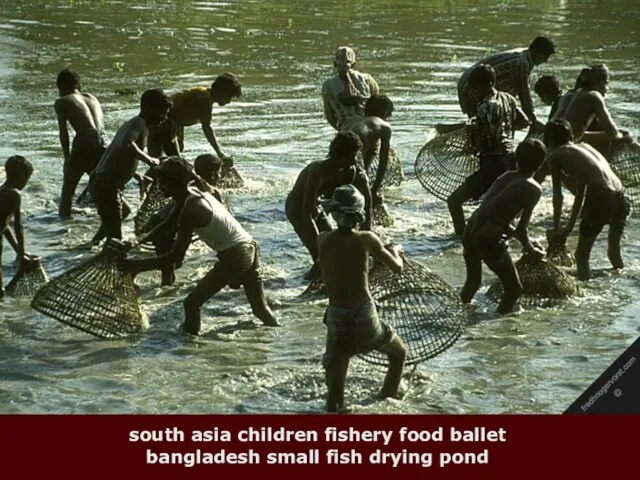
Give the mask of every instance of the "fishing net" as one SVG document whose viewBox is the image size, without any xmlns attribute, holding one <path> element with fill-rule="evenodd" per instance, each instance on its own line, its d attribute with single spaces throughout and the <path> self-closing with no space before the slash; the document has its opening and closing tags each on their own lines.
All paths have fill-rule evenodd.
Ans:
<svg viewBox="0 0 640 480">
<path fill-rule="evenodd" d="M 85 208 L 95 207 L 95 203 L 91 194 L 88 185 L 76 199 L 76 205 L 80 207 Z"/>
<path fill-rule="evenodd" d="M 573 254 L 569 251 L 565 239 L 553 239 L 548 232 L 547 234 L 548 247 L 546 253 L 547 260 L 553 264 L 562 267 L 573 267 L 575 264 L 575 259 Z"/>
<path fill-rule="evenodd" d="M 38 290 L 49 281 L 49 277 L 41 264 L 39 257 L 31 257 L 30 261 L 25 263 L 24 268 L 20 268 L 6 287 L 6 294 L 12 296 L 34 296 Z"/>
<path fill-rule="evenodd" d="M 380 320 L 392 327 L 403 341 L 407 349 L 406 365 L 413 365 L 437 356 L 452 346 L 460 336 L 466 327 L 467 321 L 466 309 L 458 294 L 447 282 L 420 263 L 404 257 L 404 270 L 399 274 L 395 274 L 385 266 L 378 264 L 371 269 L 369 280 L 370 291 L 375 301 Z M 358 355 L 363 361 L 378 365 L 387 365 L 388 359 L 386 354 L 376 351 Z"/>
<path fill-rule="evenodd" d="M 453 131 L 438 134 L 423 146 L 417 156 L 415 163 L 415 173 L 422 186 L 430 193 L 440 200 L 445 200 L 472 174 L 479 168 L 479 163 L 474 151 L 469 142 L 466 126 Z M 468 200 L 466 204 L 477 204 L 475 200 Z"/>
<path fill-rule="evenodd" d="M 625 192 L 631 204 L 633 211 L 638 211 L 640 204 L 640 144 L 636 142 L 630 143 L 625 142 L 616 146 L 612 152 L 610 163 L 614 171 L 621 181 L 625 188 Z"/>
<path fill-rule="evenodd" d="M 135 287 L 132 277 L 123 271 L 122 262 L 126 255 L 127 249 L 121 242 L 110 238 L 99 255 L 85 261 L 46 284 L 36 294 L 31 304 L 34 309 L 65 324 L 102 338 L 116 338 L 143 331 L 148 325 L 147 320 L 141 311 L 137 301 Z"/>
<path fill-rule="evenodd" d="M 390 146 L 387 168 L 382 183 L 383 188 L 388 187 L 399 186 L 404 179 L 404 175 L 401 161 L 394 148 Z M 375 155 L 370 164 L 367 174 L 371 185 L 374 183 L 377 173 L 377 169 L 379 164 L 379 148 L 378 148 Z M 359 152 L 359 161 L 363 163 L 361 151 Z"/>
<path fill-rule="evenodd" d="M 389 211 L 386 204 L 382 203 L 373 208 L 372 217 L 373 215 L 372 222 L 374 226 L 378 226 L 386 228 L 393 226 L 394 220 Z"/>
<path fill-rule="evenodd" d="M 242 188 L 244 185 L 244 181 L 235 167 L 223 165 L 220 171 L 219 179 L 217 183 L 217 187 L 221 189 L 227 189 Z"/>
<path fill-rule="evenodd" d="M 515 264 L 523 289 L 523 293 L 519 300 L 520 305 L 526 308 L 549 307 L 557 305 L 568 298 L 578 293 L 578 287 L 574 279 L 566 274 L 557 266 L 548 261 L 542 259 L 536 260 L 527 255 L 523 255 Z M 503 296 L 504 289 L 501 281 L 497 279 L 490 287 L 486 295 L 498 304 Z"/>
<path fill-rule="evenodd" d="M 153 215 L 160 211 L 164 207 L 173 202 L 172 198 L 167 197 L 162 190 L 158 181 L 154 181 L 149 188 L 134 218 L 134 232 L 137 238 L 139 239 L 149 232 L 151 228 L 150 221 Z"/>
</svg>

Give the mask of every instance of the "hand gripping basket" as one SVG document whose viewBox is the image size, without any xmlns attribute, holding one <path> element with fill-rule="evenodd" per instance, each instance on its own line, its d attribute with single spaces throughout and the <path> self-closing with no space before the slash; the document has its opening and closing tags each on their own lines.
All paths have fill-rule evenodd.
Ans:
<svg viewBox="0 0 640 480">
<path fill-rule="evenodd" d="M 229 166 L 223 165 L 220 171 L 220 175 L 219 179 L 217 183 L 217 187 L 221 189 L 229 189 L 242 188 L 244 185 L 244 181 L 234 166 Z"/>
<path fill-rule="evenodd" d="M 138 305 L 134 283 L 130 275 L 123 273 L 122 262 L 128 249 L 119 240 L 109 239 L 101 253 L 55 278 L 38 290 L 31 304 L 32 308 L 63 323 L 101 338 L 118 338 L 143 331 L 148 325 L 146 317 L 141 311 Z"/>
<path fill-rule="evenodd" d="M 401 161 L 394 148 L 390 146 L 387 168 L 382 183 L 382 188 L 388 187 L 399 186 L 404 179 L 404 175 Z M 371 185 L 373 185 L 377 174 L 377 170 L 379 163 L 379 149 L 378 147 L 376 154 L 372 160 L 367 173 Z M 361 157 L 361 153 L 359 153 L 360 159 Z"/>
<path fill-rule="evenodd" d="M 6 287 L 6 291 L 7 295 L 18 297 L 35 295 L 38 290 L 49 281 L 49 277 L 41 264 L 39 257 L 33 257 L 27 263 L 24 268 L 20 268 Z"/>
<path fill-rule="evenodd" d="M 424 145 L 417 155 L 415 163 L 415 174 L 421 184 L 426 190 L 437 198 L 446 201 L 451 194 L 472 174 L 479 168 L 479 161 L 469 143 L 466 126 L 458 129 L 444 133 L 440 133 Z M 477 201 L 469 200 L 466 204 L 477 204 Z"/>
</svg>

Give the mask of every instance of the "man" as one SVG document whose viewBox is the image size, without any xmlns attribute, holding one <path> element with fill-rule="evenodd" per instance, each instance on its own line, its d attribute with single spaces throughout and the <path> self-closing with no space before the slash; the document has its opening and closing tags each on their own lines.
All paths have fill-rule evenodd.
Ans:
<svg viewBox="0 0 640 480">
<path fill-rule="evenodd" d="M 143 151 L 148 131 L 148 126 L 157 125 L 164 121 L 171 106 L 171 102 L 161 89 L 152 89 L 144 92 L 141 98 L 141 109 L 139 114 L 123 124 L 117 132 L 92 174 L 89 188 L 96 205 L 102 224 L 91 243 L 98 244 L 103 237 L 122 239 L 121 227 L 123 218 L 127 217 L 131 210 L 122 195 L 125 185 L 135 176 L 139 159 L 150 166 L 156 165 L 159 161 Z"/>
<path fill-rule="evenodd" d="M 544 75 L 539 78 L 534 86 L 534 91 L 539 97 L 543 104 L 551 107 L 550 112 L 548 116 L 548 120 L 553 117 L 558 107 L 558 103 L 562 95 L 561 87 L 558 79 L 553 75 Z"/>
<path fill-rule="evenodd" d="M 575 255 L 577 266 L 577 277 L 582 280 L 588 280 L 591 275 L 589 263 L 590 255 L 595 240 L 605 225 L 609 225 L 608 240 L 608 257 L 614 269 L 622 269 L 624 265 L 621 255 L 620 243 L 630 211 L 630 204 L 624 193 L 624 189 L 619 179 L 611 169 L 608 162 L 595 148 L 585 143 L 575 144 L 571 125 L 568 121 L 561 119 L 553 119 L 545 126 L 545 140 L 551 152 L 547 160 L 552 175 L 553 191 L 554 230 L 550 233 L 552 238 L 560 242 L 565 241 L 573 230 L 580 211 L 582 210 L 582 218 L 579 229 L 580 233 Z M 560 178 L 562 173 L 566 173 L 577 180 L 576 193 L 570 217 L 565 227 L 561 228 L 563 197 Z"/>
<path fill-rule="evenodd" d="M 72 203 L 76 188 L 83 174 L 88 173 L 95 167 L 105 150 L 103 112 L 100 103 L 96 97 L 88 93 L 81 91 L 80 79 L 77 73 L 68 69 L 64 69 L 58 74 L 57 83 L 59 98 L 55 101 L 54 106 L 58 121 L 59 135 L 64 158 L 63 182 L 58 214 L 62 218 L 69 218 L 71 214 Z M 75 134 L 71 150 L 69 140 L 68 123 L 74 128 Z"/>
<path fill-rule="evenodd" d="M 606 154 L 610 141 L 616 142 L 629 139 L 629 132 L 621 132 L 616 126 L 606 106 L 604 97 L 608 89 L 609 71 L 605 65 L 595 65 L 581 71 L 575 90 L 569 92 L 562 97 L 553 118 L 567 120 L 571 125 L 575 141 L 579 143 L 583 141 L 597 147 L 601 153 Z M 597 121 L 597 130 L 593 129 L 593 121 Z"/>
<path fill-rule="evenodd" d="M 489 65 L 496 71 L 496 79 L 495 86 L 497 90 L 509 93 L 519 98 L 521 107 L 532 124 L 542 128 L 543 124 L 537 120 L 533 106 L 529 82 L 529 77 L 534 67 L 547 62 L 556 51 L 554 42 L 545 36 L 537 36 L 527 49 L 515 49 L 492 55 L 478 62 L 464 71 L 458 82 L 458 93 L 460 105 L 463 112 L 470 118 L 477 114 L 477 100 L 473 94 L 470 81 L 471 72 L 481 64 Z"/>
<path fill-rule="evenodd" d="M 495 87 L 495 72 L 490 65 L 479 65 L 470 74 L 468 80 L 475 97 L 479 99 L 476 117 L 468 126 L 471 143 L 478 153 L 479 159 L 479 169 L 465 180 L 448 198 L 448 206 L 457 236 L 463 234 L 465 226 L 463 204 L 470 199 L 478 200 L 485 194 L 495 180 L 506 171 L 515 168 L 514 154 L 514 130 L 525 128 L 528 124 L 527 118 L 518 106 L 514 97 L 505 92 L 498 91 Z"/>
<path fill-rule="evenodd" d="M 375 305 L 368 287 L 369 254 L 396 273 L 400 273 L 404 269 L 400 246 L 391 246 L 387 250 L 374 232 L 353 230 L 365 219 L 365 199 L 354 185 L 345 185 L 334 190 L 332 198 L 326 205 L 327 212 L 331 213 L 338 226 L 337 231 L 321 233 L 318 237 L 319 260 L 323 279 L 329 299 L 329 306 L 326 311 L 324 320 L 327 327 L 326 350 L 323 356 L 323 364 L 328 392 L 326 406 L 328 412 L 339 412 L 344 406 L 344 390 L 349 361 L 354 354 L 376 350 L 388 354 L 389 366 L 380 395 L 383 398 L 396 396 L 400 382 L 406 354 L 404 343 L 390 326 L 384 324 L 378 318 Z"/>
<path fill-rule="evenodd" d="M 394 109 L 392 101 L 385 95 L 378 95 L 374 94 L 367 101 L 365 106 L 364 117 L 352 117 L 343 123 L 342 131 L 350 131 L 358 135 L 362 143 L 362 154 L 365 171 L 368 171 L 380 144 L 379 153 L 379 162 L 375 178 L 371 187 L 371 194 L 374 205 L 382 204 L 381 188 L 389 161 L 390 143 L 392 132 L 391 125 L 386 121 L 391 116 Z"/>
<path fill-rule="evenodd" d="M 371 193 L 367 175 L 361 166 L 357 166 L 357 154 L 362 145 L 357 135 L 351 132 L 339 132 L 330 144 L 328 157 L 324 160 L 315 161 L 306 166 L 299 175 L 293 187 L 286 200 L 285 211 L 288 219 L 304 245 L 312 256 L 313 266 L 305 275 L 305 279 L 312 280 L 320 276 L 318 260 L 317 237 L 320 231 L 328 231 L 332 229 L 328 219 L 318 204 L 318 197 L 323 196 L 330 197 L 335 188 L 347 184 L 354 184 L 363 195 L 365 199 L 365 219 L 361 227 L 368 231 L 371 227 L 371 212 L 372 208 Z"/>
<path fill-rule="evenodd" d="M 504 295 L 496 311 L 502 314 L 511 312 L 522 293 L 523 288 L 516 269 L 508 250 L 507 239 L 514 234 L 520 241 L 526 254 L 540 259 L 545 253 L 534 245 L 528 235 L 528 226 L 532 212 L 541 197 L 541 187 L 532 177 L 545 160 L 546 149 L 543 143 L 536 139 L 526 139 L 519 145 L 516 154 L 517 170 L 506 172 L 495 181 L 479 208 L 473 213 L 465 229 L 463 237 L 464 256 L 467 273 L 466 280 L 461 292 L 461 298 L 464 303 L 470 303 L 481 283 L 482 275 L 482 260 L 500 278 L 504 289 Z M 512 227 L 511 222 L 521 214 L 517 228 Z"/>
<path fill-rule="evenodd" d="M 5 166 L 6 180 L 0 187 L 0 226 L 1 232 L 7 239 L 16 252 L 20 269 L 24 269 L 32 258 L 26 253 L 21 215 L 21 193 L 33 173 L 33 166 L 27 159 L 21 156 L 15 155 L 7 159 Z M 1 262 L 3 246 L 3 240 L 0 236 L 0 300 L 5 296 Z M 14 226 L 12 230 L 10 224 L 12 217 Z"/>
<path fill-rule="evenodd" d="M 348 118 L 353 116 L 360 117 L 364 115 L 365 102 L 370 96 L 379 93 L 379 86 L 371 75 L 354 70 L 356 59 L 354 50 L 349 47 L 344 46 L 338 48 L 334 54 L 334 64 L 337 74 L 324 82 L 322 89 L 322 94 L 324 115 L 329 124 L 337 130 L 341 129 L 342 123 Z"/>
<path fill-rule="evenodd" d="M 179 155 L 184 149 L 184 127 L 200 123 L 203 132 L 207 140 L 221 160 L 230 166 L 233 162 L 232 158 L 222 150 L 211 126 L 213 105 L 225 106 L 230 103 L 232 99 L 240 97 L 242 93 L 241 85 L 236 75 L 229 73 L 223 73 L 216 78 L 209 88 L 198 86 L 173 94 L 171 98 L 173 105 L 167 121 L 156 127 L 151 127 L 149 135 L 149 155 L 160 157 L 163 151 L 167 155 Z"/>
<path fill-rule="evenodd" d="M 201 306 L 209 299 L 227 285 L 237 289 L 242 285 L 253 312 L 267 326 L 278 326 L 279 324 L 266 302 L 260 272 L 259 248 L 257 243 L 219 201 L 203 187 L 201 192 L 189 187 L 190 182 L 201 183 L 201 179 L 193 173 L 191 165 L 185 160 L 179 157 L 171 157 L 156 168 L 156 176 L 166 195 L 174 199 L 179 215 L 178 233 L 173 248 L 168 252 L 158 257 L 142 260 L 126 260 L 124 269 L 134 276 L 145 271 L 160 269 L 168 265 L 181 266 L 195 232 L 205 244 L 218 253 L 218 263 L 198 283 L 184 301 L 185 317 L 184 330 L 193 335 L 198 335 L 201 327 Z"/>
</svg>

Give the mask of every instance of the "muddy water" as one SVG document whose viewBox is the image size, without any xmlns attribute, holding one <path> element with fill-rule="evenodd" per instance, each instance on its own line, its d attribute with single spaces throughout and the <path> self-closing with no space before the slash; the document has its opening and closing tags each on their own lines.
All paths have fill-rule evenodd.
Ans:
<svg viewBox="0 0 640 480">
<path fill-rule="evenodd" d="M 544 73 L 556 74 L 568 88 L 583 65 L 605 61 L 613 74 L 607 101 L 617 123 L 638 135 L 640 104 L 637 99 L 640 50 L 639 13 L 633 1 L 600 2 L 530 1 L 517 6 L 510 2 L 418 1 L 324 1 L 299 3 L 260 1 L 35 1 L 2 3 L 0 24 L 0 159 L 18 152 L 32 159 L 37 170 L 24 194 L 28 250 L 42 256 L 50 276 L 60 274 L 90 254 L 76 247 L 90 238 L 99 224 L 94 211 L 81 212 L 62 224 L 56 217 L 62 162 L 53 107 L 56 73 L 67 65 L 81 73 L 83 87 L 102 100 L 109 135 L 136 112 L 139 96 L 145 88 L 160 87 L 170 92 L 211 81 L 218 72 L 234 71 L 243 82 L 243 97 L 224 108 L 214 107 L 214 127 L 224 148 L 235 156 L 247 188 L 227 194 L 233 212 L 261 244 L 268 296 L 284 326 L 276 330 L 256 327 L 241 291 L 224 290 L 204 307 L 204 334 L 194 339 L 179 332 L 182 298 L 212 264 L 213 255 L 196 243 L 172 288 L 158 288 L 159 274 L 141 276 L 143 308 L 151 319 L 151 329 L 142 336 L 120 341 L 100 341 L 31 311 L 27 300 L 7 299 L 0 307 L 0 410 L 7 412 L 321 412 L 325 390 L 320 363 L 325 332 L 321 319 L 324 302 L 300 303 L 295 300 L 305 287 L 300 277 L 309 265 L 305 251 L 284 217 L 284 199 L 301 167 L 324 154 L 334 133 L 321 116 L 320 85 L 332 73 L 331 52 L 342 43 L 357 46 L 358 68 L 372 74 L 395 103 L 393 143 L 404 162 L 407 182 L 387 192 L 396 225 L 379 233 L 387 240 L 400 241 L 411 256 L 421 260 L 458 289 L 465 278 L 460 246 L 452 237 L 446 206 L 425 192 L 412 174 L 414 158 L 437 122 L 461 120 L 454 83 L 464 68 L 488 53 L 526 45 L 540 32 L 554 37 L 560 50 L 550 63 L 534 70 L 532 81 Z M 453 348 L 416 369 L 403 383 L 405 399 L 376 402 L 373 398 L 384 372 L 356 360 L 351 364 L 347 399 L 359 413 L 434 413 L 561 412 L 638 336 L 639 249 L 637 219 L 633 219 L 623 242 L 628 267 L 620 275 L 609 272 L 603 241 L 597 241 L 592 261 L 600 276 L 584 286 L 584 296 L 554 310 L 530 311 L 504 318 L 491 313 L 495 307 L 480 291 L 470 328 Z M 532 235 L 542 241 L 552 208 L 548 194 L 534 214 Z M 191 159 L 210 148 L 197 126 L 186 131 L 186 156 Z M 14 273 L 13 254 L 4 250 L 5 279 Z M 135 184 L 126 194 L 137 205 Z M 538 113 L 544 117 L 548 109 L 537 102 Z M 125 223 L 126 234 L 132 236 L 132 222 Z M 485 287 L 495 278 L 486 271 Z"/>
</svg>

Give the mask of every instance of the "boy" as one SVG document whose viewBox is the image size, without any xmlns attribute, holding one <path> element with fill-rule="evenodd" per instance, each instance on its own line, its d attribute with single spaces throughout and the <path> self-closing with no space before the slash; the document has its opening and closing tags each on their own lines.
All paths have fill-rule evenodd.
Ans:
<svg viewBox="0 0 640 480">
<path fill-rule="evenodd" d="M 167 121 L 157 127 L 150 129 L 148 148 L 150 155 L 160 157 L 163 150 L 166 155 L 179 155 L 184 149 L 184 127 L 200 123 L 204 134 L 209 143 L 222 161 L 229 165 L 233 163 L 233 159 L 222 150 L 211 126 L 212 118 L 212 106 L 217 103 L 220 107 L 230 103 L 232 99 L 240 97 L 242 93 L 241 85 L 236 75 L 229 73 L 223 73 L 216 78 L 209 88 L 198 86 L 173 94 L 171 98 L 173 104 Z"/>
<path fill-rule="evenodd" d="M 92 174 L 89 188 L 97 208 L 102 224 L 92 241 L 94 245 L 98 244 L 103 237 L 121 239 L 122 235 L 121 227 L 123 218 L 127 217 L 131 210 L 129 206 L 123 197 L 122 193 L 126 185 L 135 176 L 139 160 L 150 166 L 157 165 L 158 160 L 150 156 L 143 151 L 148 131 L 148 126 L 158 125 L 165 119 L 171 106 L 171 102 L 161 89 L 152 89 L 144 92 L 141 98 L 141 109 L 139 114 L 123 124 L 117 132 Z"/>
<path fill-rule="evenodd" d="M 357 165 L 357 154 L 362 145 L 358 136 L 351 132 L 339 132 L 331 143 L 328 157 L 324 160 L 315 161 L 306 166 L 299 175 L 293 188 L 286 199 L 285 210 L 288 219 L 304 245 L 312 256 L 313 266 L 305 275 L 305 279 L 312 280 L 319 276 L 317 238 L 319 231 L 331 231 L 331 226 L 324 212 L 318 205 L 318 197 L 323 196 L 330 196 L 335 188 L 347 184 L 354 184 L 363 195 L 365 199 L 365 219 L 362 224 L 362 229 L 367 230 L 371 229 L 371 212 L 372 208 L 371 193 L 367 174 L 362 167 Z"/>
<path fill-rule="evenodd" d="M 517 170 L 504 173 L 492 185 L 481 205 L 471 216 L 463 234 L 464 258 L 467 272 L 466 280 L 461 292 L 461 298 L 464 303 L 470 303 L 481 284 L 482 276 L 482 260 L 500 278 L 504 289 L 504 295 L 496 311 L 502 314 L 511 313 L 523 289 L 518 274 L 508 250 L 507 238 L 514 235 L 521 241 L 525 253 L 534 257 L 541 258 L 545 253 L 531 243 L 527 230 L 531 215 L 541 196 L 541 187 L 532 177 L 545 160 L 546 149 L 543 143 L 536 139 L 526 139 L 518 147 L 516 153 Z M 511 222 L 521 213 L 518 227 L 514 229 Z"/>
<path fill-rule="evenodd" d="M 622 269 L 624 265 L 622 260 L 620 243 L 630 211 L 630 205 L 621 182 L 612 170 L 604 156 L 588 143 L 573 143 L 574 138 L 571 125 L 567 120 L 553 119 L 545 126 L 545 140 L 551 152 L 547 160 L 552 175 L 553 193 L 554 228 L 550 234 L 559 241 L 564 241 L 573 230 L 579 214 L 582 209 L 579 239 L 575 255 L 577 267 L 577 275 L 580 280 L 588 280 L 591 275 L 589 260 L 593 244 L 605 225 L 609 225 L 608 238 L 608 257 L 614 269 Z M 561 228 L 561 220 L 563 200 L 561 178 L 563 173 L 575 178 L 577 182 L 575 197 L 570 217 L 565 227 Z"/>
<path fill-rule="evenodd" d="M 505 172 L 514 168 L 514 134 L 516 129 L 525 128 L 528 124 L 528 119 L 517 105 L 515 98 L 508 93 L 495 90 L 496 74 L 492 66 L 483 64 L 476 67 L 469 75 L 468 82 L 478 100 L 475 122 L 468 125 L 471 142 L 479 156 L 479 169 L 465 180 L 449 197 L 447 201 L 456 235 L 462 235 L 465 228 L 463 205 L 469 199 L 478 200 L 488 191 L 495 179 Z"/>
<path fill-rule="evenodd" d="M 320 233 L 317 240 L 321 272 L 329 299 L 329 306 L 326 311 L 324 320 L 327 327 L 326 350 L 323 356 L 323 364 L 328 392 L 326 406 L 328 412 L 339 412 L 344 406 L 344 390 L 349 361 L 354 354 L 375 350 L 388 354 L 389 366 L 380 395 L 383 399 L 397 394 L 406 355 L 406 349 L 401 339 L 393 330 L 378 319 L 376 308 L 370 293 L 368 276 L 370 255 L 387 266 L 396 274 L 403 270 L 402 248 L 394 245 L 387 250 L 374 232 L 354 230 L 365 218 L 365 198 L 352 184 L 335 188 L 331 199 L 325 207 L 332 215 L 338 226 L 337 231 Z"/>
<path fill-rule="evenodd" d="M 549 121 L 553 116 L 558 107 L 558 103 L 562 95 L 560 84 L 557 78 L 552 75 L 544 75 L 539 78 L 534 86 L 534 91 L 539 97 L 543 104 L 551 106 L 550 112 L 548 116 Z"/>
<path fill-rule="evenodd" d="M 23 269 L 29 261 L 31 257 L 25 252 L 23 228 L 21 218 L 21 190 L 25 187 L 33 172 L 33 166 L 25 157 L 15 155 L 11 157 L 6 161 L 5 166 L 6 180 L 0 187 L 0 225 L 2 232 L 16 252 L 19 263 L 19 268 Z M 4 287 L 1 262 L 3 245 L 2 239 L 0 236 L 0 298 L 4 297 Z M 14 221 L 14 226 L 12 230 L 10 223 L 12 216 Z"/>
<path fill-rule="evenodd" d="M 99 100 L 91 94 L 81 91 L 80 79 L 77 73 L 68 69 L 63 69 L 57 77 L 57 85 L 60 97 L 55 102 L 54 106 L 58 121 L 59 135 L 64 158 L 63 182 L 58 214 L 62 218 L 70 218 L 72 202 L 78 182 L 84 173 L 89 173 L 95 167 L 105 150 L 103 112 Z M 69 134 L 67 124 L 71 124 L 76 134 L 70 151 L 69 145 Z"/>
<path fill-rule="evenodd" d="M 244 287 L 245 293 L 255 316 L 268 326 L 279 326 L 278 322 L 267 304 L 263 290 L 260 269 L 259 247 L 257 243 L 219 201 L 209 192 L 198 191 L 188 187 L 191 182 L 201 183 L 201 179 L 193 173 L 191 165 L 185 160 L 179 157 L 171 157 L 156 168 L 157 180 L 166 195 L 174 199 L 179 216 L 178 233 L 172 249 L 167 253 L 151 259 L 125 261 L 125 270 L 131 272 L 133 276 L 146 271 L 160 269 L 168 265 L 181 266 L 194 233 L 198 234 L 198 238 L 218 253 L 218 261 L 212 270 L 203 277 L 184 301 L 185 317 L 184 330 L 193 335 L 198 335 L 201 327 L 201 306 L 214 295 L 227 285 L 233 288 Z"/>
</svg>

